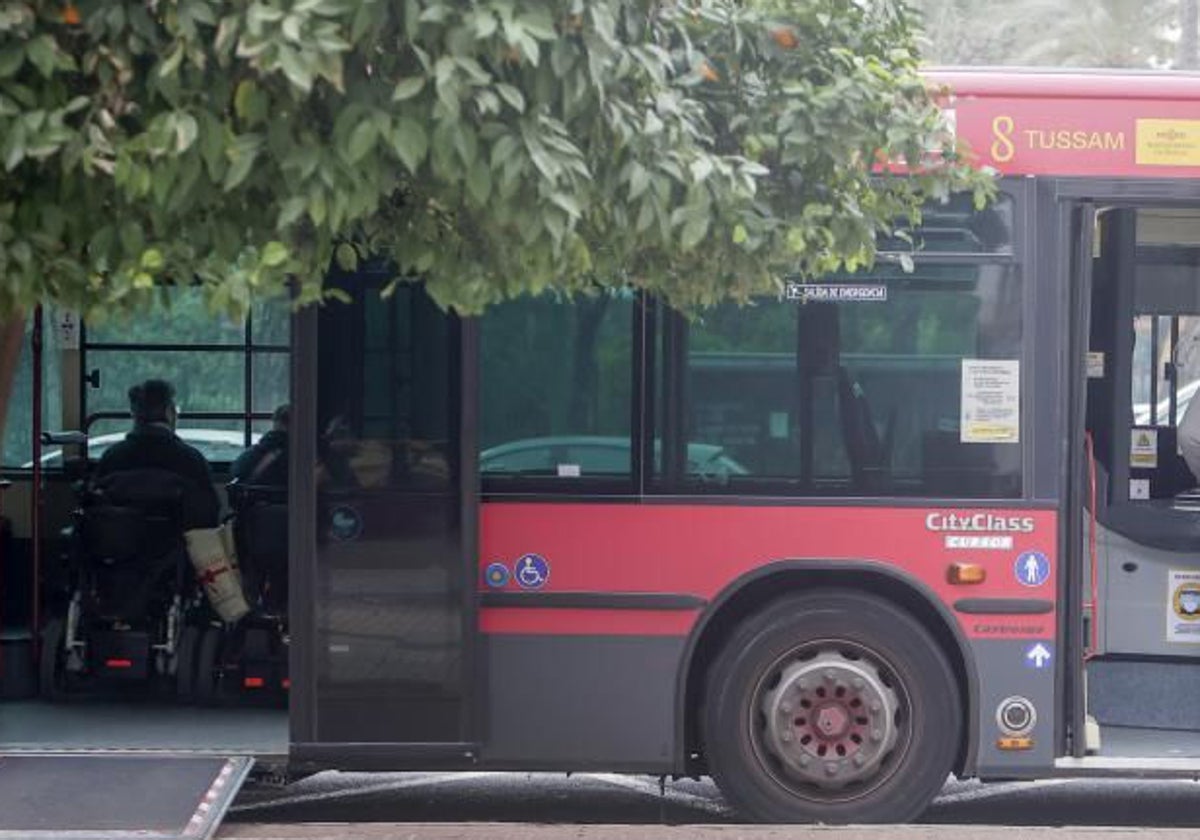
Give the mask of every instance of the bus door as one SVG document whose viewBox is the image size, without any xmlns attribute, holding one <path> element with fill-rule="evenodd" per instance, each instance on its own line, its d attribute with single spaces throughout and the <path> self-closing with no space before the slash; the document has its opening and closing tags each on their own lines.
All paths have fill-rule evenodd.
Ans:
<svg viewBox="0 0 1200 840">
<path fill-rule="evenodd" d="M 1095 212 L 1090 265 L 1077 265 L 1075 281 L 1090 279 L 1090 304 L 1082 315 L 1089 320 L 1083 416 L 1090 447 L 1077 477 L 1085 513 L 1077 556 L 1083 557 L 1082 602 L 1088 622 L 1085 628 L 1087 714 L 1092 718 L 1085 747 L 1103 757 L 1193 759 L 1200 767 L 1200 706 L 1190 701 L 1200 690 L 1200 475 L 1200 451 L 1189 469 L 1186 417 L 1200 387 L 1200 207 L 1102 206 Z M 1084 754 L 1082 739 L 1077 739 L 1076 756 Z M 1200 412 L 1190 418 L 1200 427 Z"/>
<path fill-rule="evenodd" d="M 405 283 L 386 294 L 387 274 L 367 272 L 332 278 L 351 293 L 351 303 L 328 302 L 299 329 L 301 347 L 294 392 L 312 449 L 309 469 L 294 469 L 293 498 L 303 499 L 292 520 L 313 550 L 300 553 L 297 617 L 304 610 L 304 621 L 294 623 L 294 671 L 305 678 L 293 720 L 293 758 L 302 762 L 306 756 L 327 766 L 427 766 L 442 753 L 452 762 L 472 755 L 471 660 L 476 459 L 462 371 L 473 362 L 473 327 L 438 309 L 420 285 Z"/>
</svg>

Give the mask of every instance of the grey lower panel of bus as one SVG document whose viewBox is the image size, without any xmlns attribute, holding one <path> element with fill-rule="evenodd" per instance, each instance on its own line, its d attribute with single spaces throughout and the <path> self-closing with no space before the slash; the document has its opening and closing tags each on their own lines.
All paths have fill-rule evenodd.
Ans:
<svg viewBox="0 0 1200 840">
<path fill-rule="evenodd" d="M 674 754 L 676 677 L 686 639 L 679 637 L 490 635 L 485 642 L 488 694 L 484 762 L 493 766 L 553 768 L 597 766 L 612 770 L 668 770 Z"/>
<path fill-rule="evenodd" d="M 1058 647 L 1053 640 L 976 639 L 972 643 L 980 682 L 978 717 L 979 749 L 977 761 L 978 776 L 985 778 L 997 778 L 1040 775 L 1054 766 L 1056 753 L 1055 736 L 1056 719 L 1055 672 Z M 1031 749 L 1002 750 L 999 743 L 1008 733 L 1002 730 L 998 718 L 999 707 L 1010 698 L 1025 698 L 1036 712 L 1036 722 L 1028 735 L 1033 741 Z M 1005 617 L 1003 621 L 988 620 L 980 623 L 989 627 L 1049 624 L 1053 629 L 1053 618 L 1046 616 Z"/>
<path fill-rule="evenodd" d="M 202 840 L 211 837 L 249 770 L 251 758 L 179 756 L 114 755 L 0 756 L 0 840 L 127 840 Z"/>
<path fill-rule="evenodd" d="M 288 748 L 288 713 L 282 709 L 230 708 L 200 708 L 175 704 L 96 702 L 81 700 L 54 704 L 37 701 L 9 701 L 0 703 L 0 750 L 10 752 L 33 751 L 81 751 L 102 749 L 196 751 L 248 754 L 259 756 L 286 756 Z"/>
<path fill-rule="evenodd" d="M 1175 730 L 1200 730 L 1200 666 L 1194 661 L 1121 661 L 1093 660 L 1087 665 L 1088 711 L 1103 726 L 1111 726 Z"/>
<path fill-rule="evenodd" d="M 1101 725 L 1101 748 L 1098 754 L 1103 757 L 1168 759 L 1181 758 L 1200 758 L 1200 732 L 1169 729 L 1152 729 Z"/>
</svg>

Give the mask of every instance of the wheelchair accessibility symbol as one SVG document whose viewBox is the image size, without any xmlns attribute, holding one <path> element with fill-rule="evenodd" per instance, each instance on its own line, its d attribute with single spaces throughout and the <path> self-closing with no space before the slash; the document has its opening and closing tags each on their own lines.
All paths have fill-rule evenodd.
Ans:
<svg viewBox="0 0 1200 840">
<path fill-rule="evenodd" d="M 541 589 L 548 581 L 550 571 L 548 562 L 539 555 L 530 553 L 523 556 L 514 562 L 514 572 L 513 577 L 519 586 L 524 589 Z"/>
</svg>

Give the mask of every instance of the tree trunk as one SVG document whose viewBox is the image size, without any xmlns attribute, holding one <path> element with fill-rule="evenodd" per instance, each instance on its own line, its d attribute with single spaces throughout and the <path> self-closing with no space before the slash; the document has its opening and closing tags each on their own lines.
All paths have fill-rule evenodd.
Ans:
<svg viewBox="0 0 1200 840">
<path fill-rule="evenodd" d="M 1198 0 L 1180 0 L 1179 12 L 1180 30 L 1181 30 L 1177 53 L 1176 69 L 1187 70 L 1196 68 L 1198 64 L 1197 55 L 1198 23 L 1200 23 L 1200 9 L 1198 9 Z"/>
</svg>

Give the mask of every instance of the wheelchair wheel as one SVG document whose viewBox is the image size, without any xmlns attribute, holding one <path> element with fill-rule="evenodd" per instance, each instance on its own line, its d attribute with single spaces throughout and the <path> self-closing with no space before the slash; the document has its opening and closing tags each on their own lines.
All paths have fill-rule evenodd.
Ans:
<svg viewBox="0 0 1200 840">
<path fill-rule="evenodd" d="M 54 702 L 65 698 L 65 658 L 63 650 L 65 627 L 63 620 L 57 618 L 50 621 L 43 627 L 39 660 L 39 696 L 44 700 Z"/>
<path fill-rule="evenodd" d="M 202 632 L 196 654 L 195 667 L 194 695 L 197 702 L 203 705 L 209 705 L 215 703 L 218 697 L 221 675 L 218 667 L 224 634 L 222 627 L 208 626 Z"/>
<path fill-rule="evenodd" d="M 175 684 L 176 694 L 180 700 L 189 701 L 193 699 L 196 684 L 198 649 L 201 639 L 201 629 L 193 625 L 187 625 L 183 630 L 180 636 L 176 652 Z"/>
</svg>

